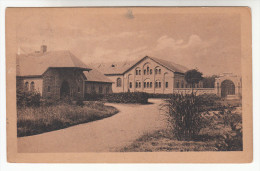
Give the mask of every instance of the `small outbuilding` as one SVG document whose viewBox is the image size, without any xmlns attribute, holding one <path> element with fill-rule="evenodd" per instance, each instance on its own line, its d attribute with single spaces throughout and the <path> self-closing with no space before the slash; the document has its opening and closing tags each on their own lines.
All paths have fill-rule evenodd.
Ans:
<svg viewBox="0 0 260 171">
<path fill-rule="evenodd" d="M 43 98 L 52 98 L 59 99 L 69 97 L 75 100 L 78 99 L 83 99 L 86 94 L 91 93 L 103 94 L 108 93 L 112 93 L 112 81 L 97 70 L 91 68 L 87 66 L 80 60 L 69 51 L 51 51 L 47 52 L 47 46 L 43 45 L 40 52 L 38 52 L 27 54 L 17 54 L 17 89 L 23 91 L 28 91 L 39 92 Z"/>
</svg>

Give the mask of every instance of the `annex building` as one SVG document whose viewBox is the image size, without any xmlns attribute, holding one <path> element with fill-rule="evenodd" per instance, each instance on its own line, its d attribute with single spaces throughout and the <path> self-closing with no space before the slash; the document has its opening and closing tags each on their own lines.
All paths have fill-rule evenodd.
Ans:
<svg viewBox="0 0 260 171">
<path fill-rule="evenodd" d="M 40 51 L 38 52 L 26 54 L 17 54 L 17 75 L 16 73 L 17 81 L 17 90 L 39 92 L 43 98 L 53 98 L 58 99 L 66 97 L 70 97 L 73 99 L 82 99 L 86 94 L 93 93 L 104 94 L 108 93 L 112 93 L 112 81 L 107 77 L 96 69 L 93 69 L 87 66 L 69 51 L 47 51 L 47 46 L 43 45 Z"/>
</svg>

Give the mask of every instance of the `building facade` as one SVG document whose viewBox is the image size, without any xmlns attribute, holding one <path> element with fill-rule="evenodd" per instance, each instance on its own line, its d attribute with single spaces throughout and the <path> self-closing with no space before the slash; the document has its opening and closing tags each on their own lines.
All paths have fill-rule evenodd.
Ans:
<svg viewBox="0 0 260 171">
<path fill-rule="evenodd" d="M 186 82 L 184 78 L 184 73 L 188 70 L 186 67 L 167 61 L 152 57 L 146 56 L 145 57 L 135 62 L 128 65 L 126 63 L 106 65 L 98 65 L 97 68 L 103 72 L 108 78 L 114 82 L 112 86 L 112 90 L 116 93 L 121 92 L 142 92 L 164 94 L 168 94 L 173 93 L 176 89 L 180 89 L 191 88 L 191 85 Z M 200 84 L 196 84 L 194 88 L 202 88 L 202 82 L 198 83 Z"/>
</svg>

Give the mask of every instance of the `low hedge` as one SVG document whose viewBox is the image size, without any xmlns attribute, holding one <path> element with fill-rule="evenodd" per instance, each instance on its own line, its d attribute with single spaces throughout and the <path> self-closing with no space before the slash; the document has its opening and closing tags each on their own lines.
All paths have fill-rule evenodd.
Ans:
<svg viewBox="0 0 260 171">
<path fill-rule="evenodd" d="M 109 94 L 105 95 L 104 100 L 108 102 L 117 103 L 135 103 L 146 104 L 148 103 L 148 99 L 149 97 L 147 93 L 141 92 L 129 92 L 125 93 L 117 93 Z"/>
</svg>

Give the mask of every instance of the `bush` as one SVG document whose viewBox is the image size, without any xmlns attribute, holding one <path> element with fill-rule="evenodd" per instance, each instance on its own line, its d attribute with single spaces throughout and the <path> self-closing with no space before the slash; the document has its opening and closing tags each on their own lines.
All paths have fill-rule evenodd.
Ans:
<svg viewBox="0 0 260 171">
<path fill-rule="evenodd" d="M 231 129 L 232 130 L 228 133 L 222 135 L 220 139 L 216 142 L 216 147 L 221 151 L 242 151 L 243 149 L 243 141 L 242 130 L 243 132 L 242 125 L 242 115 L 237 113 L 232 113 L 232 109 L 230 110 L 225 110 L 223 116 L 224 125 L 227 126 L 229 126 Z"/>
<path fill-rule="evenodd" d="M 104 96 L 104 94 L 89 93 L 85 93 L 84 98 L 85 100 L 90 101 L 98 101 L 103 100 Z"/>
<path fill-rule="evenodd" d="M 117 93 L 109 94 L 105 95 L 105 99 L 107 102 L 120 103 L 134 103 L 147 104 L 148 102 L 148 97 L 149 97 L 147 93 L 141 92 L 129 92 L 125 93 Z"/>
<path fill-rule="evenodd" d="M 166 104 L 168 111 L 169 116 L 169 120 L 172 126 L 174 135 L 175 135 L 178 140 L 190 140 L 196 137 L 201 129 L 206 126 L 204 124 L 203 118 L 200 113 L 201 113 L 202 98 L 200 96 L 196 96 L 195 94 L 175 94 L 168 100 L 166 100 Z"/>
<path fill-rule="evenodd" d="M 41 101 L 41 97 L 40 93 L 36 92 L 29 92 L 28 90 L 28 92 L 17 90 L 17 95 L 16 93 L 17 99 L 17 106 L 20 107 L 28 107 L 32 106 L 36 107 L 40 106 Z"/>
<path fill-rule="evenodd" d="M 149 95 L 149 98 L 163 98 L 168 99 L 173 95 L 171 94 L 163 94 L 155 93 L 157 94 L 152 93 L 147 95 Z"/>
</svg>

